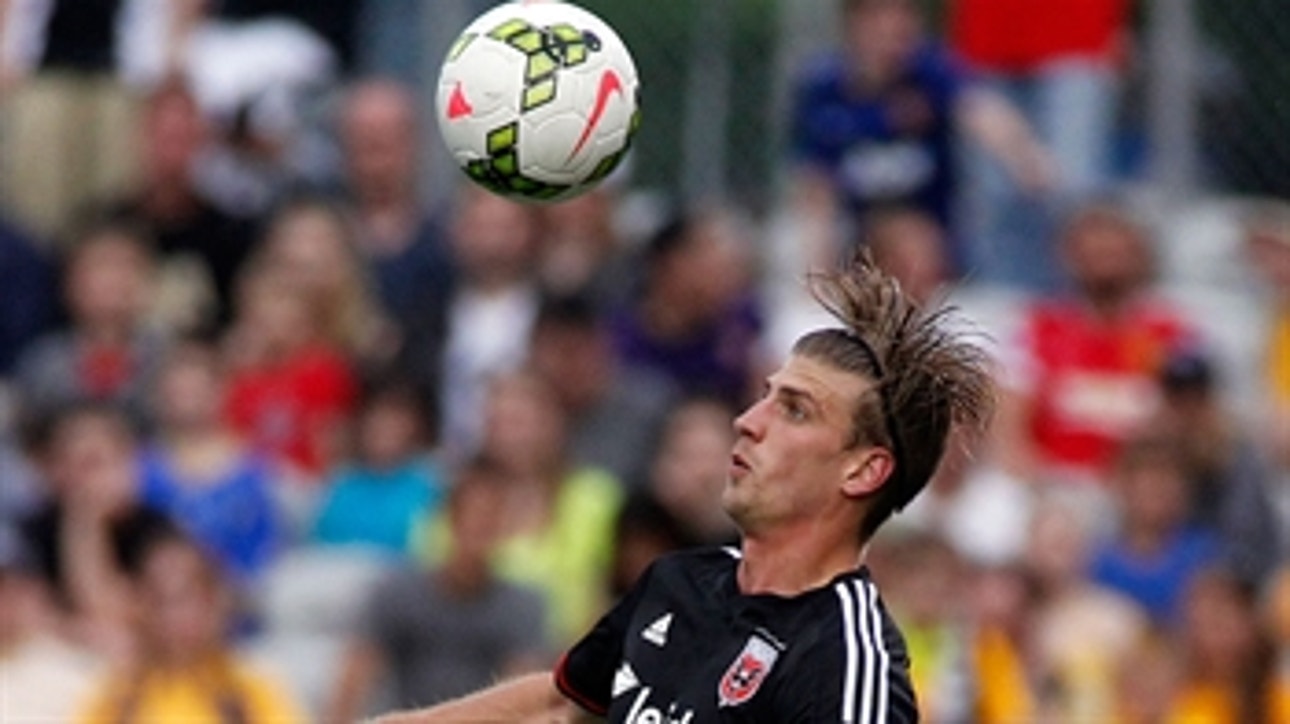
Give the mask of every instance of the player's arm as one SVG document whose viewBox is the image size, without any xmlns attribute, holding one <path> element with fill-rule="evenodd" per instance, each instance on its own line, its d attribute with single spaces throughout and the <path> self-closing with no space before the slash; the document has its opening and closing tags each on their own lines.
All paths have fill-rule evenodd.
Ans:
<svg viewBox="0 0 1290 724">
<path fill-rule="evenodd" d="M 349 644 L 342 658 L 339 677 L 324 709 L 322 720 L 325 724 L 341 724 L 354 721 L 362 710 L 375 682 L 382 674 L 385 668 L 383 658 L 377 647 L 365 640 L 355 640 Z"/>
<path fill-rule="evenodd" d="M 522 724 L 541 722 L 573 722 L 590 721 L 587 714 L 575 706 L 561 694 L 554 683 L 550 672 L 531 674 L 505 681 L 479 692 L 427 709 L 389 714 L 375 719 L 373 724 L 426 724 L 472 722 L 486 722 Z"/>
</svg>

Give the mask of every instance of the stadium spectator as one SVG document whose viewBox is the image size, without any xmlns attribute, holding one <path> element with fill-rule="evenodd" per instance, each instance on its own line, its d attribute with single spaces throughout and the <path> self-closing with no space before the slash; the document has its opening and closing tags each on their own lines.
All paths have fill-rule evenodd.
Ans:
<svg viewBox="0 0 1290 724">
<path fill-rule="evenodd" d="M 722 507 L 721 498 L 728 473 L 728 453 L 735 441 L 734 414 L 728 405 L 712 398 L 694 398 L 677 403 L 670 409 L 650 471 L 648 489 L 657 500 L 678 522 L 686 540 L 692 545 L 718 545 L 732 543 L 738 535 L 733 523 Z"/>
<path fill-rule="evenodd" d="M 380 368 L 389 362 L 398 347 L 397 332 L 383 316 L 355 244 L 355 229 L 343 207 L 318 198 L 301 197 L 281 206 L 271 218 L 258 256 L 261 262 L 286 278 L 318 316 L 324 340 L 345 353 L 362 367 Z"/>
<path fill-rule="evenodd" d="M 1116 720 L 1129 724 L 1145 724 L 1164 721 L 1177 687 L 1180 674 L 1177 647 L 1169 629 L 1146 637 L 1129 653 L 1119 668 Z"/>
<path fill-rule="evenodd" d="M 1134 601 L 1087 578 L 1092 543 L 1088 524 L 1069 512 L 1058 497 L 1043 501 L 1031 520 L 1023 564 L 1033 578 L 1037 592 L 1034 615 L 1034 667 L 1044 682 L 1042 692 L 1043 709 L 1058 721 L 1109 721 L 1116 715 L 1120 666 L 1149 633 L 1147 617 Z"/>
<path fill-rule="evenodd" d="M 3 34 L 0 38 L 0 86 L 6 94 L 4 143 L 0 153 L 0 178 L 4 179 L 3 199 L 16 220 L 52 240 L 59 239 L 65 225 L 88 202 L 116 195 L 127 187 L 137 171 L 138 151 L 131 129 L 135 127 L 138 92 L 178 73 L 189 33 L 201 9 L 195 0 L 165 0 L 146 4 L 135 0 L 50 0 L 46 2 L 5 2 Z"/>
<path fill-rule="evenodd" d="M 357 82 L 347 90 L 339 115 L 339 138 L 345 161 L 345 187 L 356 225 L 355 242 L 386 314 L 401 334 L 401 367 L 427 386 L 436 386 L 455 274 L 442 212 L 428 203 L 418 182 L 423 155 L 419 146 L 419 116 L 413 91 L 394 82 L 380 79 Z"/>
<path fill-rule="evenodd" d="M 219 131 L 218 141 L 198 169 L 199 183 L 222 207 L 240 215 L 261 216 L 295 192 L 328 186 L 337 180 L 339 160 L 330 131 L 326 101 L 342 79 L 332 30 L 345 36 L 351 28 L 337 25 L 353 19 L 354 0 L 319 4 L 285 0 L 223 0 L 203 3 L 204 15 L 191 34 L 185 58 L 185 74 L 204 113 L 213 120 Z"/>
<path fill-rule="evenodd" d="M 910 0 L 845 0 L 841 20 L 842 46 L 806 68 L 796 83 L 790 121 L 796 169 L 792 203 L 803 216 L 817 220 L 844 219 L 861 224 L 873 209 L 894 204 L 915 207 L 933 216 L 954 242 L 950 256 L 955 273 L 965 272 L 967 259 L 959 244 L 951 207 L 959 185 L 954 168 L 954 140 L 961 131 L 990 149 L 1024 188 L 1037 189 L 1048 184 L 1048 156 L 1034 139 L 1023 117 L 999 95 L 966 83 L 945 50 L 926 38 L 919 6 Z M 844 252 L 830 222 L 823 238 L 809 241 L 816 247 L 810 266 L 826 268 Z"/>
<path fill-rule="evenodd" d="M 621 600 L 658 557 L 694 545 L 693 539 L 689 537 L 680 522 L 649 490 L 634 490 L 626 497 L 615 522 L 612 549 L 613 554 L 608 577 L 608 592 L 613 601 Z"/>
<path fill-rule="evenodd" d="M 126 580 L 139 564 L 141 552 L 148 540 L 174 527 L 165 515 L 139 504 L 139 443 L 133 427 L 121 409 L 103 404 L 82 403 L 62 410 L 35 424 L 34 445 L 49 495 L 42 505 L 20 520 L 19 529 L 51 591 L 57 609 L 75 640 L 106 654 L 120 654 L 129 647 L 124 628 L 130 605 L 130 592 Z"/>
<path fill-rule="evenodd" d="M 640 288 L 628 304 L 612 315 L 611 326 L 615 350 L 621 364 L 653 370 L 671 380 L 682 395 L 711 395 L 737 406 L 750 398 L 758 371 L 756 353 L 763 320 L 751 288 L 751 260 L 741 225 L 728 209 L 709 208 L 674 218 L 656 233 L 645 248 Z"/>
<path fill-rule="evenodd" d="M 467 457 L 479 447 L 489 377 L 518 369 L 525 361 L 540 301 L 535 269 L 537 236 L 536 209 L 497 196 L 478 187 L 467 187 L 459 194 L 451 232 L 451 246 L 459 271 L 458 283 L 449 302 L 447 334 L 443 344 L 441 392 L 442 441 L 450 457 Z"/>
<path fill-rule="evenodd" d="M 313 305 L 294 280 L 268 264 L 248 266 L 240 283 L 237 316 L 224 341 L 230 365 L 224 413 L 231 426 L 260 451 L 306 477 L 316 479 L 333 465 L 340 453 L 342 436 L 357 394 L 355 377 L 345 352 L 329 338 L 323 310 Z"/>
<path fill-rule="evenodd" d="M 951 274 L 950 250 L 946 249 L 945 230 L 929 213 L 912 208 L 892 208 L 871 213 L 862 227 L 859 243 L 869 246 L 875 265 L 900 281 L 902 289 L 921 304 L 931 303 L 946 293 Z"/>
<path fill-rule="evenodd" d="M 329 475 L 312 529 L 311 540 L 324 545 L 365 545 L 399 558 L 409 554 L 416 523 L 438 512 L 447 487 L 441 465 L 433 453 L 433 403 L 415 386 L 397 379 L 385 379 L 369 384 L 355 414 L 351 456 Z"/>
<path fill-rule="evenodd" d="M 1181 679 L 1165 713 L 1165 721 L 1248 722 L 1255 724 L 1271 724 L 1290 720 L 1290 682 L 1276 669 L 1270 638 L 1261 626 L 1254 590 L 1221 569 L 1209 569 L 1198 574 L 1187 588 L 1179 634 L 1182 662 Z"/>
<path fill-rule="evenodd" d="M 484 416 L 484 433 L 481 451 L 504 469 L 508 483 L 504 500 L 495 510 L 506 531 L 494 555 L 494 565 L 504 579 L 535 586 L 543 592 L 548 608 L 548 631 L 557 646 L 568 642 L 603 609 L 607 592 L 615 521 L 624 498 L 621 484 L 604 470 L 574 464 L 568 457 L 567 420 L 551 386 L 531 370 L 523 369 L 495 376 L 489 385 Z M 432 527 L 431 554 L 450 544 L 441 521 Z"/>
<path fill-rule="evenodd" d="M 1144 437 L 1127 443 L 1117 459 L 1113 485 L 1119 504 L 1118 528 L 1112 537 L 1096 547 L 1090 560 L 1089 574 L 1094 582 L 1125 595 L 1141 606 L 1154 625 L 1176 625 L 1187 590 L 1196 574 L 1220 560 L 1221 546 L 1212 531 L 1190 524 L 1189 519 L 1192 501 L 1182 452 L 1167 439 Z"/>
<path fill-rule="evenodd" d="M 379 678 L 389 678 L 393 704 L 404 707 L 441 702 L 495 681 L 496 677 L 523 673 L 547 662 L 550 655 L 546 638 L 545 603 L 539 591 L 497 579 L 490 560 L 497 545 L 507 536 L 506 518 L 497 513 L 506 506 L 508 472 L 484 457 L 467 462 L 458 472 L 445 509 L 451 542 L 441 562 L 428 570 L 409 567 L 390 575 L 371 591 L 359 629 L 347 651 L 323 720 L 339 724 L 368 713 Z"/>
<path fill-rule="evenodd" d="M 1059 282 L 1057 260 L 1051 245 L 1055 209 L 1106 191 L 1112 172 L 1112 152 L 1117 130 L 1119 84 L 1128 60 L 1131 0 L 1060 0 L 1036 4 L 1027 0 L 954 0 L 949 7 L 949 41 L 975 83 L 1010 100 L 1051 154 L 1051 194 L 1037 198 L 1030 189 L 1016 183 L 980 144 L 969 147 L 964 173 L 971 181 L 960 188 L 966 206 L 964 219 L 975 273 L 980 280 L 1036 290 L 1053 290 Z"/>
<path fill-rule="evenodd" d="M 272 677 L 247 665 L 231 648 L 225 636 L 232 608 L 230 592 L 217 564 L 206 556 L 197 543 L 175 532 L 151 540 L 140 552 L 139 568 L 129 579 L 134 656 L 120 662 L 104 675 L 95 691 L 86 699 L 75 721 L 93 724 L 108 722 L 199 722 L 203 721 L 306 722 L 303 709 L 289 692 Z"/>
<path fill-rule="evenodd" d="M 1227 567 L 1246 582 L 1260 585 L 1281 560 L 1283 540 L 1276 513 L 1269 496 L 1273 472 L 1264 454 L 1221 398 L 1215 365 L 1200 351 L 1183 349 L 1171 354 L 1161 371 L 1164 405 L 1151 427 L 1172 438 L 1186 466 L 1192 501 L 1191 516 L 1193 522 L 1216 532 L 1222 540 Z"/>
<path fill-rule="evenodd" d="M 1004 388 L 995 430 L 998 463 L 1017 478 L 1042 485 L 1061 484 L 1081 486 L 1095 506 L 1118 445 L 1142 429 L 1159 405 L 1158 374 L 1171 350 L 1196 341 L 1191 326 L 1174 308 L 1153 294 L 1153 253 L 1147 231 L 1115 205 L 1094 204 L 1082 209 L 1068 221 L 1060 240 L 1064 263 L 1074 286 L 1074 294 L 1040 298 L 1022 312 L 1018 337 L 1005 352 Z"/>
<path fill-rule="evenodd" d="M 1035 666 L 1035 615 L 1038 592 L 1035 582 L 1024 567 L 1018 564 L 978 569 L 971 585 L 972 604 L 969 658 L 974 677 L 971 720 L 983 724 L 1006 724 L 1016 722 L 1041 720 L 1045 714 L 1042 687 L 1042 673 Z"/>
<path fill-rule="evenodd" d="M 231 319 L 235 278 L 251 252 L 256 238 L 255 219 L 237 218 L 218 206 L 196 182 L 195 172 L 213 146 L 212 129 L 188 88 L 175 80 L 155 89 L 144 101 L 133 137 L 138 138 L 140 167 L 137 182 L 113 200 L 114 210 L 136 219 L 153 236 L 161 265 L 159 297 L 170 325 L 183 329 L 223 326 Z"/>
<path fill-rule="evenodd" d="M 632 278 L 630 266 L 632 256 L 615 224 L 615 215 L 622 198 L 621 170 L 606 181 L 575 197 L 562 202 L 540 207 L 540 276 L 543 288 L 558 295 L 588 295 L 600 309 L 610 309 L 628 300 Z"/>
<path fill-rule="evenodd" d="M 281 481 L 272 460 L 248 446 L 231 428 L 222 414 L 226 382 L 217 349 L 209 343 L 193 339 L 175 344 L 163 364 L 155 386 L 154 411 L 158 430 L 142 454 L 139 496 L 143 504 L 165 513 L 214 558 L 239 592 L 246 594 L 288 541 L 286 526 L 275 495 Z"/>
<path fill-rule="evenodd" d="M 126 405 L 131 413 L 144 420 L 148 394 L 164 349 L 164 339 L 146 326 L 145 314 L 149 306 L 154 259 L 146 232 L 133 224 L 112 218 L 94 218 L 77 233 L 67 255 L 62 277 L 64 298 L 70 320 L 63 329 L 49 332 L 30 344 L 19 359 L 13 379 L 22 414 L 38 417 L 64 404 L 82 399 L 115 401 Z"/>
<path fill-rule="evenodd" d="M 928 721 L 970 721 L 972 713 L 973 672 L 969 667 L 969 622 L 961 604 L 964 587 L 969 585 L 968 569 L 953 549 L 935 533 L 915 532 L 876 538 L 871 554 L 876 576 L 881 580 L 893 615 L 902 627 L 911 656 L 911 677 L 919 698 L 920 714 Z"/>
<path fill-rule="evenodd" d="M 575 462 L 605 469 L 630 488 L 642 486 L 656 448 L 663 419 L 676 398 L 672 384 L 655 372 L 623 364 L 614 356 L 607 318 L 587 295 L 560 296 L 547 294 L 540 304 L 530 343 L 530 365 L 550 383 L 569 417 L 570 457 Z"/>
</svg>

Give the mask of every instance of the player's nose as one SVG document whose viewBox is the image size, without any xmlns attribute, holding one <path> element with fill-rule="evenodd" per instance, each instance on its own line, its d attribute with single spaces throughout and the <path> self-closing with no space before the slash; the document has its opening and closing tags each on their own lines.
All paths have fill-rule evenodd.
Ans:
<svg viewBox="0 0 1290 724">
<path fill-rule="evenodd" d="M 733 426 L 737 435 L 750 438 L 755 440 L 760 439 L 764 430 L 764 409 L 767 404 L 767 399 L 762 399 L 746 408 L 734 421 Z"/>
</svg>

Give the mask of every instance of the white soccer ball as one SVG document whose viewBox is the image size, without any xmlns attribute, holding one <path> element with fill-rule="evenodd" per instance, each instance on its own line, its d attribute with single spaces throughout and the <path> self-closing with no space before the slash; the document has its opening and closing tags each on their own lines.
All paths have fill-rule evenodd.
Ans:
<svg viewBox="0 0 1290 724">
<path fill-rule="evenodd" d="M 575 5 L 553 0 L 521 0 L 496 6 L 472 21 L 455 40 L 441 69 L 436 95 L 437 119 L 441 134 L 454 160 L 472 180 L 496 193 L 528 201 L 554 201 L 569 198 L 593 187 L 616 167 L 627 151 L 640 121 L 637 72 L 627 47 L 611 27 L 591 13 Z"/>
</svg>

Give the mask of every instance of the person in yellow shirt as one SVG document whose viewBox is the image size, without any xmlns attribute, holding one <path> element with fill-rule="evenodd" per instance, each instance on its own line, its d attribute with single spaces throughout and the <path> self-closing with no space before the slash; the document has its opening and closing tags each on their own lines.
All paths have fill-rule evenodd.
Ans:
<svg viewBox="0 0 1290 724">
<path fill-rule="evenodd" d="M 230 648 L 225 637 L 233 601 L 218 568 L 194 542 L 173 530 L 148 541 L 132 581 L 134 592 L 134 652 L 132 660 L 110 670 L 82 709 L 76 721 L 82 724 L 119 724 L 177 722 L 188 724 L 296 724 L 308 721 L 306 713 L 290 693 L 272 679 L 246 665 Z"/>
<path fill-rule="evenodd" d="M 508 481 L 506 493 L 497 510 L 505 531 L 493 553 L 492 562 L 499 575 L 509 582 L 536 587 L 546 597 L 549 634 L 560 647 L 575 641 L 579 632 L 594 622 L 608 604 L 608 585 L 615 523 L 624 495 L 619 481 L 608 471 L 575 463 L 568 454 L 568 419 L 548 380 L 526 368 L 492 378 L 486 403 L 482 453 L 498 463 Z M 440 560 L 452 539 L 442 514 L 425 530 L 423 551 L 431 562 Z"/>
</svg>

